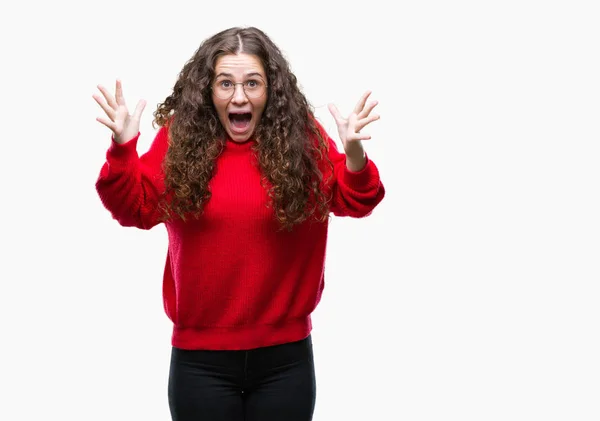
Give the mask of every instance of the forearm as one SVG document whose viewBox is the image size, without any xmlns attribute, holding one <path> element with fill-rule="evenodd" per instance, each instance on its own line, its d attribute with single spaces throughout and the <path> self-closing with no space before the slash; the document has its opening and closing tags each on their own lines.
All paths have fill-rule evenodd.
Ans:
<svg viewBox="0 0 600 421">
<path fill-rule="evenodd" d="M 358 141 L 353 143 L 352 145 L 348 145 L 345 151 L 346 161 L 346 166 L 349 171 L 354 172 L 358 172 L 362 170 L 365 166 L 367 161 L 365 151 L 362 142 Z"/>
<path fill-rule="evenodd" d="M 150 162 L 147 155 L 142 159 L 138 158 L 135 148 L 137 136 L 129 143 L 121 145 L 113 143 L 107 154 L 107 161 L 103 166 L 96 183 L 96 188 L 102 202 L 116 220 L 123 226 L 134 226 L 145 229 L 149 229 L 158 223 L 158 202 L 161 188 L 157 182 L 156 165 Z"/>
</svg>

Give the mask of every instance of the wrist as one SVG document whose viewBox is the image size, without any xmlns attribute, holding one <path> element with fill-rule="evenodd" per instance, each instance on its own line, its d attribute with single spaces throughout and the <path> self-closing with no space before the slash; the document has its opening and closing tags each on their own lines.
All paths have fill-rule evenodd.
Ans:
<svg viewBox="0 0 600 421">
<path fill-rule="evenodd" d="M 346 160 L 346 166 L 349 171 L 353 172 L 357 172 L 361 170 L 365 167 L 366 163 L 366 154 L 363 147 L 361 143 L 358 143 L 349 145 L 345 150 Z"/>
</svg>

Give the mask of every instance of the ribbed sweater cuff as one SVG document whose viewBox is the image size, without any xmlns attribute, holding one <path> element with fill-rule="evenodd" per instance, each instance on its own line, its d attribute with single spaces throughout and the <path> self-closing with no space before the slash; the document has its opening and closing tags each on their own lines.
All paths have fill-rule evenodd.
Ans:
<svg viewBox="0 0 600 421">
<path fill-rule="evenodd" d="M 356 191 L 363 191 L 376 186 L 379 184 L 379 173 L 375 164 L 366 155 L 366 165 L 359 171 L 355 172 L 351 171 L 344 165 L 342 176 L 342 183 L 347 186 Z"/>
<path fill-rule="evenodd" d="M 133 159 L 137 158 L 137 142 L 141 133 L 139 131 L 132 139 L 123 144 L 120 144 L 114 141 L 114 136 L 111 136 L 111 144 L 107 152 L 107 160 L 114 162 L 117 161 L 123 162 L 127 162 Z"/>
</svg>

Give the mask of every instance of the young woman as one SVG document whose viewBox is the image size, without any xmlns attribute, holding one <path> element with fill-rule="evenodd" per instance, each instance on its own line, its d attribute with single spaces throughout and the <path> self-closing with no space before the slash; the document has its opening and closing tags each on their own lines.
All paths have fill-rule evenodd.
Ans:
<svg viewBox="0 0 600 421">
<path fill-rule="evenodd" d="M 97 119 L 112 131 L 111 143 L 95 187 L 105 207 L 121 225 L 149 229 L 164 222 L 170 239 L 163 278 L 164 309 L 173 323 L 172 346 L 168 397 L 173 420 L 261 420 L 305 421 L 312 419 L 316 392 L 311 337 L 311 314 L 320 300 L 324 285 L 324 267 L 329 214 L 359 218 L 369 215 L 385 195 L 375 163 L 366 156 L 362 141 L 371 138 L 360 130 L 380 117 L 371 113 L 377 102 L 368 100 L 369 91 L 362 96 L 352 114 L 345 118 L 330 104 L 344 150 L 342 154 L 317 120 L 280 50 L 265 33 L 255 28 L 231 28 L 206 39 L 183 68 L 171 93 L 154 113 L 154 121 L 160 128 L 149 150 L 140 157 L 136 151 L 140 117 L 146 104 L 140 100 L 131 116 L 118 80 L 114 97 L 101 85 L 95 99 L 107 115 Z"/>
</svg>

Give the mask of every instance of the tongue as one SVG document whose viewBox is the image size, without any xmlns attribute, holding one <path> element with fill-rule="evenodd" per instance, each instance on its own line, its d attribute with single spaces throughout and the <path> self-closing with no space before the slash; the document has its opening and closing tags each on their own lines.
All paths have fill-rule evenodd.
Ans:
<svg viewBox="0 0 600 421">
<path fill-rule="evenodd" d="M 251 116 L 250 114 L 231 114 L 230 116 L 230 120 L 233 126 L 237 129 L 242 130 L 246 129 L 249 125 L 250 124 Z"/>
</svg>

